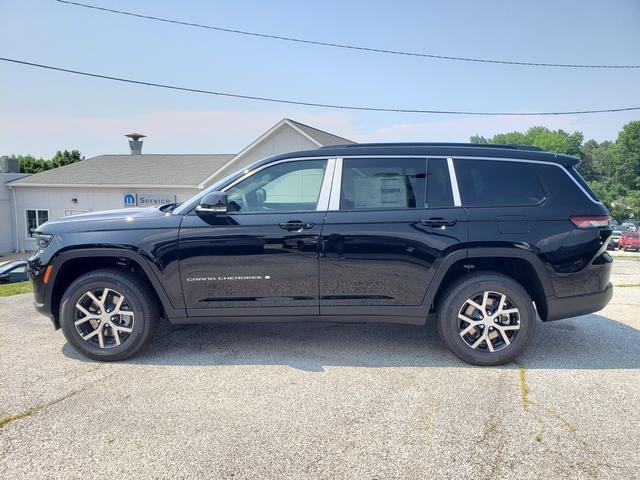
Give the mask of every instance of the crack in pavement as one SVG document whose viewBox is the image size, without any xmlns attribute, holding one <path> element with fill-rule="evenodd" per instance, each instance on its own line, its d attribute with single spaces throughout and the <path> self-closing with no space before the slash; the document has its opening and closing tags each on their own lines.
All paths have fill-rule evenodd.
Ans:
<svg viewBox="0 0 640 480">
<path fill-rule="evenodd" d="M 78 394 L 99 383 L 111 377 L 114 374 L 111 374 L 95 380 L 83 386 L 49 402 L 33 406 L 23 411 L 0 419 L 0 430 L 13 422 L 20 419 L 31 416 L 47 408 L 57 404 Z M 89 371 L 93 372 L 103 368 L 103 366 L 99 366 Z"/>
<path fill-rule="evenodd" d="M 518 375 L 522 405 L 524 411 L 530 414 L 541 426 L 539 433 L 534 436 L 534 440 L 540 444 L 543 440 L 543 433 L 550 427 L 549 419 L 556 419 L 568 433 L 573 440 L 586 455 L 584 460 L 596 467 L 604 466 L 616 468 L 622 468 L 622 466 L 605 463 L 603 460 L 607 458 L 607 455 L 597 450 L 592 449 L 589 445 L 578 433 L 577 427 L 556 410 L 540 402 L 536 401 L 530 400 L 529 396 L 530 390 L 526 376 L 526 366 L 521 362 L 517 360 L 518 370 Z M 589 468 L 584 463 L 575 465 Z M 534 411 L 531 407 L 536 407 L 538 412 Z"/>
</svg>

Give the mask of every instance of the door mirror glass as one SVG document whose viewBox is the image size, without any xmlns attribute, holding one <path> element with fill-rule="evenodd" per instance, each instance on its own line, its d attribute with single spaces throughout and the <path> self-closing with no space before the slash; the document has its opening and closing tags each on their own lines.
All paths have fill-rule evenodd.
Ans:
<svg viewBox="0 0 640 480">
<path fill-rule="evenodd" d="M 197 213 L 214 214 L 226 214 L 228 207 L 227 194 L 224 192 L 214 191 L 216 192 L 211 192 L 202 197 L 199 204 L 196 209 Z"/>
</svg>

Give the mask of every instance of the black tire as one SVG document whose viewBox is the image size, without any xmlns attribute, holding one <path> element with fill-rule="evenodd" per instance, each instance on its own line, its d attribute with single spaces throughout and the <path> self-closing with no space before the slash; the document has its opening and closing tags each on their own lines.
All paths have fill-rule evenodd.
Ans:
<svg viewBox="0 0 640 480">
<path fill-rule="evenodd" d="M 144 279 L 132 273 L 116 268 L 109 268 L 92 271 L 77 278 L 67 289 L 62 297 L 60 309 L 60 326 L 67 340 L 76 351 L 91 359 L 103 361 L 117 361 L 127 359 L 142 350 L 152 337 L 159 323 L 160 311 L 156 296 Z M 113 334 L 113 345 L 108 348 L 102 348 L 94 343 L 95 339 L 91 341 L 85 340 L 76 327 L 75 323 L 77 316 L 76 304 L 90 291 L 97 291 L 101 289 L 107 289 L 112 290 L 124 296 L 127 310 L 133 313 L 130 333 L 119 333 L 118 338 L 119 345 L 115 345 L 115 337 L 112 330 L 105 330 Z"/>
<path fill-rule="evenodd" d="M 498 365 L 510 362 L 525 350 L 534 335 L 536 320 L 536 314 L 531 297 L 522 286 L 511 278 L 501 274 L 488 272 L 480 272 L 464 276 L 452 283 L 441 298 L 437 307 L 437 322 L 440 335 L 443 341 L 456 356 L 467 363 L 484 366 L 493 365 Z M 459 320 L 459 313 L 468 300 L 483 294 L 486 291 L 506 295 L 510 308 L 517 308 L 519 317 L 519 328 L 517 332 L 512 333 L 508 345 L 495 327 L 489 327 L 492 331 L 487 330 L 486 334 L 499 335 L 493 340 L 502 344 L 501 348 L 493 352 L 489 351 L 489 346 L 486 340 L 475 349 L 460 335 L 470 323 Z M 480 340 L 480 332 L 484 333 L 485 325 L 480 325 L 464 338 L 474 335 Z M 511 317 L 498 317 L 503 321 L 509 322 Z M 510 335 L 505 331 L 502 335 Z"/>
</svg>

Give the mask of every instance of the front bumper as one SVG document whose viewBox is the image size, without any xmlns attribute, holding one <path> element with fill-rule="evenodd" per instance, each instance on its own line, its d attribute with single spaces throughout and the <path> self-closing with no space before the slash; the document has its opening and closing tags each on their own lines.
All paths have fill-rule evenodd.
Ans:
<svg viewBox="0 0 640 480">
<path fill-rule="evenodd" d="M 613 285 L 609 282 L 604 290 L 600 292 L 559 298 L 555 296 L 551 296 L 547 297 L 547 312 L 546 321 L 550 321 L 579 316 L 596 312 L 604 308 L 610 301 L 613 295 Z"/>
<path fill-rule="evenodd" d="M 39 313 L 51 319 L 55 329 L 59 328 L 58 320 L 52 311 L 51 306 L 51 298 L 54 275 L 51 275 L 48 284 L 44 283 L 45 272 L 47 265 L 43 265 L 35 255 L 28 260 L 27 273 L 32 283 L 34 298 L 34 307 Z"/>
</svg>

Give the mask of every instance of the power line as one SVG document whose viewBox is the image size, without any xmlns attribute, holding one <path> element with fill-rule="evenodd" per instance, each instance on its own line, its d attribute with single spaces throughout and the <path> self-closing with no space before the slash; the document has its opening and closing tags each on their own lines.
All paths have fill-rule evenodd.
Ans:
<svg viewBox="0 0 640 480">
<path fill-rule="evenodd" d="M 640 110 L 640 106 L 636 107 L 613 108 L 593 110 L 545 112 L 492 112 L 470 111 L 456 111 L 417 109 L 372 107 L 331 104 L 291 100 L 206 90 L 125 78 L 87 72 L 58 67 L 20 60 L 0 57 L 0 61 L 7 62 L 78 75 L 120 82 L 188 92 L 251 100 L 293 105 L 348 110 L 383 112 L 408 113 L 464 115 L 491 116 L 541 116 L 607 113 Z"/>
<path fill-rule="evenodd" d="M 233 29 L 182 21 L 102 7 L 66 0 L 56 0 L 60 3 L 144 19 L 223 32 L 256 37 L 320 46 L 347 49 L 366 52 L 387 54 L 455 61 L 526 66 L 596 69 L 639 69 L 640 65 L 577 64 L 515 61 L 452 56 L 384 49 L 302 39 Z"/>
</svg>

